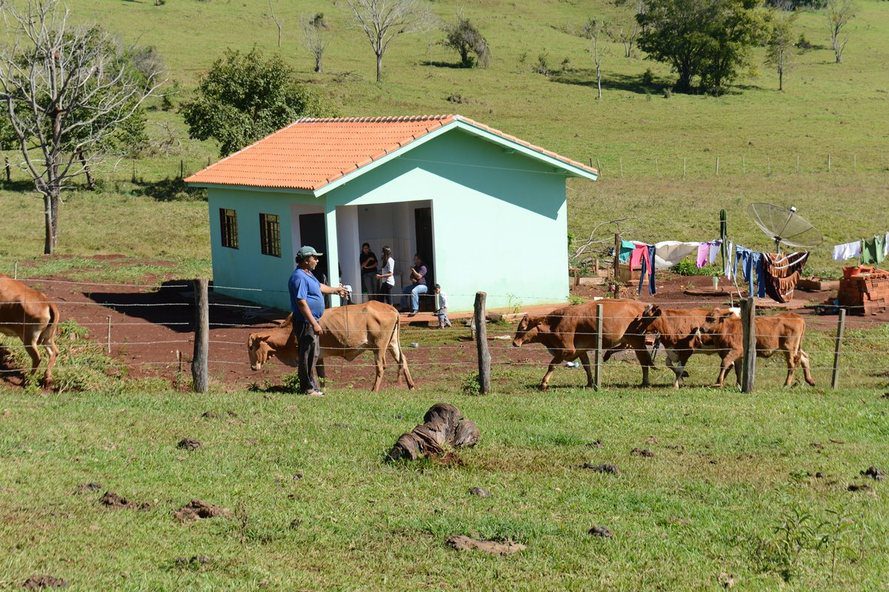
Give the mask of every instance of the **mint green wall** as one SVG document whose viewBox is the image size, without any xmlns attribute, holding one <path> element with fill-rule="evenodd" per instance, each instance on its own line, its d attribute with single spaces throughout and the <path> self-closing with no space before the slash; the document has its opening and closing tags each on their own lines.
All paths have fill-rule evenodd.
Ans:
<svg viewBox="0 0 889 592">
<path fill-rule="evenodd" d="M 454 311 L 472 309 L 475 291 L 486 291 L 489 308 L 546 302 L 562 302 L 567 299 L 569 288 L 567 252 L 567 215 L 564 173 L 528 157 L 512 152 L 459 130 L 452 130 L 333 190 L 326 195 L 329 229 L 332 214 L 338 206 L 423 200 L 432 200 L 436 279 L 449 295 L 449 308 Z"/>
<path fill-rule="evenodd" d="M 296 203 L 301 204 L 323 205 L 323 199 L 292 194 L 245 190 L 210 188 L 208 192 L 208 202 L 214 286 L 261 289 L 261 292 L 234 289 L 216 288 L 219 292 L 286 310 L 290 308 L 287 290 L 287 280 L 294 267 L 294 252 L 291 242 L 292 233 L 291 206 Z M 279 215 L 281 242 L 281 258 L 261 254 L 259 222 L 259 213 Z M 237 213 L 239 249 L 232 249 L 221 246 L 219 208 L 234 208 Z"/>
</svg>

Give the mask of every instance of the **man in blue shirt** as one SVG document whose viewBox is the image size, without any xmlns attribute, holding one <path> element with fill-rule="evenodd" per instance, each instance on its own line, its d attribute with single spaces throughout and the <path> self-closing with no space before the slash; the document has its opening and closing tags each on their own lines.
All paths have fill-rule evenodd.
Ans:
<svg viewBox="0 0 889 592">
<path fill-rule="evenodd" d="M 323 255 L 310 246 L 302 246 L 296 254 L 297 267 L 290 277 L 288 284 L 291 302 L 292 316 L 292 330 L 298 349 L 298 374 L 301 391 L 310 396 L 324 396 L 316 382 L 314 374 L 320 348 L 318 338 L 324 331 L 319 321 L 324 311 L 324 294 L 337 294 L 343 299 L 347 294 L 343 287 L 333 288 L 320 282 L 312 273 L 318 263 L 318 257 Z"/>
</svg>

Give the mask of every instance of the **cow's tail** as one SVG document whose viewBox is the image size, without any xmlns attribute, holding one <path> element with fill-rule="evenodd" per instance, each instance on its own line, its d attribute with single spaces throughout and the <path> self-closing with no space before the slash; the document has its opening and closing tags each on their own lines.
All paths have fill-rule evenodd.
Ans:
<svg viewBox="0 0 889 592">
<path fill-rule="evenodd" d="M 400 340 L 400 315 L 396 314 L 396 318 L 391 337 L 390 342 L 396 356 L 396 361 L 399 367 L 399 373 L 403 374 L 409 389 L 413 389 L 415 385 L 410 373 Z"/>
</svg>

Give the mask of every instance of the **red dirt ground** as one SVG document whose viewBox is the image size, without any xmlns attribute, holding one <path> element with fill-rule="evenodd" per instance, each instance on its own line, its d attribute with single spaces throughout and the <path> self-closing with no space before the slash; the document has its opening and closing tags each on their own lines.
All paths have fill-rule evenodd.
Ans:
<svg viewBox="0 0 889 592">
<path fill-rule="evenodd" d="M 28 284 L 47 293 L 59 306 L 63 320 L 72 319 L 89 330 L 89 337 L 99 343 L 106 344 L 109 318 L 111 325 L 111 355 L 129 368 L 131 377 L 162 376 L 174 384 L 179 367 L 177 351 L 182 353 L 183 382 L 190 384 L 190 362 L 193 349 L 193 297 L 189 281 L 168 280 L 159 288 L 71 282 L 58 278 L 28 280 Z M 281 385 L 283 376 L 293 371 L 274 360 L 257 373 L 250 369 L 246 349 L 248 333 L 271 326 L 284 315 L 278 311 L 215 295 L 211 291 L 210 372 L 213 387 L 234 390 L 257 384 Z M 469 315 L 451 315 L 460 338 L 439 346 L 411 348 L 407 338 L 402 339 L 414 377 L 422 382 L 425 376 L 456 371 L 461 378 L 471 372 L 475 362 L 475 345 L 468 340 L 469 332 L 459 321 Z M 656 296 L 642 295 L 640 299 L 668 306 L 722 305 L 728 302 L 725 297 L 688 296 L 682 291 L 687 288 L 706 288 L 711 283 L 710 277 L 684 277 L 661 272 Z M 351 363 L 336 359 L 329 362 L 328 378 L 336 385 L 370 386 L 373 374 L 371 357 L 367 355 Z M 810 303 L 822 303 L 834 295 L 826 292 L 810 293 L 798 291 L 791 308 L 806 317 L 810 327 L 831 331 L 836 325 L 836 316 L 819 316 L 801 306 Z M 509 349 L 509 340 L 491 341 L 497 356 L 518 364 L 537 361 L 546 363 L 546 352 L 539 348 Z M 869 327 L 889 322 L 889 312 L 864 317 L 847 316 L 847 328 Z M 604 295 L 603 286 L 578 286 L 573 293 L 586 298 Z M 427 327 L 434 319 L 430 314 L 422 314 L 412 318 L 403 317 L 403 323 Z M 2 373 L 6 384 L 21 384 L 21 374 Z M 497 326 L 489 329 L 489 337 L 506 334 L 510 329 Z M 384 386 L 395 381 L 394 367 L 390 363 Z M 533 312 L 544 312 L 552 306 L 534 307 Z"/>
</svg>

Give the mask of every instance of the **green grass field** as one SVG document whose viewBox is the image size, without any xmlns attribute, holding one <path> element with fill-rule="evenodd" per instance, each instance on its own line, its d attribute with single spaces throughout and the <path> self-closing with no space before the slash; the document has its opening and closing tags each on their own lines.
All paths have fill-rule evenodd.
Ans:
<svg viewBox="0 0 889 592">
<path fill-rule="evenodd" d="M 692 357 L 690 389 L 635 389 L 639 368 L 622 362 L 606 365 L 606 390 L 581 391 L 581 370 L 559 369 L 548 394 L 534 390 L 544 367 L 495 366 L 495 395 L 471 398 L 461 389 L 471 369 L 422 373 L 419 392 L 390 389 L 376 395 L 334 386 L 321 401 L 272 391 L 234 392 L 217 382 L 206 397 L 171 390 L 166 380 L 133 380 L 74 325 L 66 326 L 57 373 L 64 394 L 0 386 L 0 589 L 17 589 L 33 573 L 66 578 L 72 590 L 489 590 L 719 590 L 730 575 L 740 590 L 871 590 L 884 588 L 889 566 L 887 485 L 858 475 L 872 465 L 889 471 L 889 378 L 886 373 L 887 326 L 847 333 L 840 391 L 827 390 L 833 333 L 813 330 L 806 337 L 819 387 L 778 389 L 784 373 L 778 360 L 762 364 L 755 396 L 703 388 L 716 375 L 713 358 Z M 602 1 L 435 1 L 431 9 L 448 21 L 462 8 L 488 38 L 495 58 L 487 70 L 461 70 L 436 31 L 400 38 L 385 57 L 383 85 L 374 83 L 373 57 L 343 2 L 272 1 L 285 26 L 281 54 L 344 116 L 457 112 L 603 170 L 599 183 L 569 182 L 569 231 L 582 239 L 601 221 L 619 218 L 625 236 L 648 241 L 709 239 L 717 234 L 719 209 L 728 210 L 730 236 L 755 248 L 769 245 L 743 211 L 756 200 L 795 206 L 825 233 L 826 245 L 813 253 L 808 270 L 835 276 L 841 267 L 829 259 L 829 245 L 889 230 L 889 146 L 884 125 L 889 104 L 889 1 L 861 0 L 843 65 L 825 48 L 803 53 L 780 94 L 775 75 L 761 65 L 762 49 L 733 92 L 720 98 L 662 93 L 672 76 L 664 65 L 624 57 L 614 44 L 606 61 L 604 101 L 596 102 L 587 43 L 573 34 L 588 16 L 618 17 L 615 9 Z M 136 282 L 211 275 L 206 202 L 173 200 L 180 163 L 191 173 L 218 156 L 213 143 L 189 141 L 179 114 L 153 109 L 148 116 L 151 138 L 172 148 L 139 159 L 109 162 L 99 173 L 100 190 L 68 192 L 63 205 L 58 256 L 43 258 L 42 205 L 19 169 L 0 191 L 0 272 L 29 277 L 60 275 L 81 281 Z M 278 50 L 266 0 L 111 1 L 68 0 L 74 20 L 100 22 L 127 41 L 157 46 L 184 98 L 223 48 Z M 381 459 L 400 433 L 410 430 L 435 401 L 453 402 L 481 427 L 482 441 L 456 464 L 386 465 Z M 310 58 L 299 42 L 298 17 L 323 11 L 332 31 L 323 75 L 312 75 Z M 458 553 L 444 543 L 453 534 L 519 541 L 528 549 L 510 558 Z M 229 508 L 233 515 L 182 526 L 171 513 L 194 497 Z M 823 14 L 809 11 L 799 17 L 799 32 L 814 44 L 829 45 Z M 97 503 L 105 489 L 151 506 L 145 510 L 108 510 Z M 403 338 L 429 348 L 449 344 L 440 334 L 407 331 Z M 619 477 L 579 468 L 584 462 L 617 464 Z M 197 438 L 204 447 L 189 453 L 175 447 L 182 437 Z M 531 71 L 543 53 L 554 72 L 549 78 Z M 607 526 L 615 536 L 606 540 L 586 534 L 593 525 Z M 657 83 L 646 90 L 639 79 L 651 67 Z M 474 485 L 491 490 L 490 499 L 468 495 Z M 632 448 L 650 448 L 653 458 L 633 456 Z M 104 255 L 124 255 L 112 267 L 101 262 Z M 102 484 L 99 491 L 79 491 L 88 481 Z M 869 490 L 849 492 L 849 484 L 868 484 Z M 669 379 L 661 370 L 653 378 L 663 386 Z"/>
</svg>

